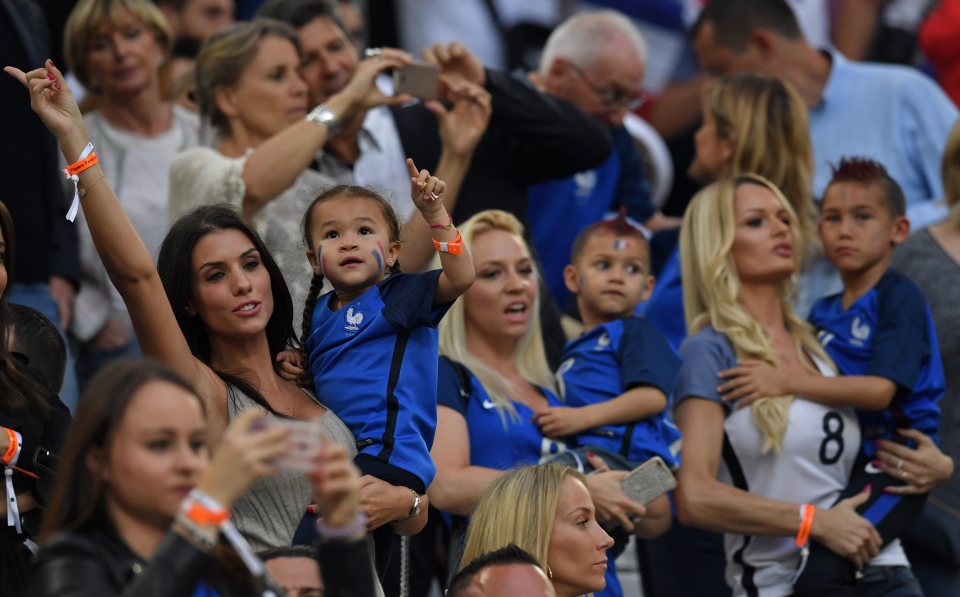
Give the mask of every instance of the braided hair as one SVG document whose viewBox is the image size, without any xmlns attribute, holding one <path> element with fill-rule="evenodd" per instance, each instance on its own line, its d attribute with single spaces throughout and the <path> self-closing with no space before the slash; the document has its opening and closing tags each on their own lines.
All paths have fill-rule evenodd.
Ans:
<svg viewBox="0 0 960 597">
<path fill-rule="evenodd" d="M 301 225 L 303 242 L 311 252 L 315 251 L 312 242 L 312 213 L 318 205 L 328 200 L 336 198 L 357 198 L 370 200 L 376 203 L 388 225 L 391 242 L 399 242 L 401 230 L 400 221 L 393 208 L 383 197 L 371 189 L 365 187 L 353 185 L 337 185 L 327 190 L 321 194 L 313 201 L 304 214 Z M 302 347 L 306 348 L 306 342 L 312 330 L 312 322 L 316 301 L 323 286 L 324 277 L 321 272 L 315 271 L 311 281 L 303 311 L 300 341 Z M 399 259 L 387 268 L 388 274 L 401 273 Z"/>
</svg>

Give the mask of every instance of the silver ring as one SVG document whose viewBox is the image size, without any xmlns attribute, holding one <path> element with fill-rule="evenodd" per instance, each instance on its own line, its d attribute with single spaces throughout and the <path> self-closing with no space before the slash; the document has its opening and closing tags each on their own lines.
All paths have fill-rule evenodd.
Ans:
<svg viewBox="0 0 960 597">
<path fill-rule="evenodd" d="M 364 52 L 364 58 L 379 58 L 382 53 L 382 48 L 367 48 Z"/>
<path fill-rule="evenodd" d="M 901 470 L 903 466 L 903 460 L 899 458 L 896 464 L 896 468 L 897 470 Z"/>
</svg>

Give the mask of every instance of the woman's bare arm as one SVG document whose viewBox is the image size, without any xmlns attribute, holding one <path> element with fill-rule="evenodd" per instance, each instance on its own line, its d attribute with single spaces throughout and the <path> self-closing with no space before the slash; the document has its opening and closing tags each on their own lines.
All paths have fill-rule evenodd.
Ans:
<svg viewBox="0 0 960 597">
<path fill-rule="evenodd" d="M 473 511 L 481 494 L 492 481 L 502 474 L 502 471 L 470 465 L 469 433 L 466 420 L 462 415 L 449 407 L 438 406 L 438 417 L 436 433 L 431 454 L 438 470 L 435 479 L 427 491 L 436 508 L 461 516 L 469 516 Z"/>
<path fill-rule="evenodd" d="M 676 422 L 684 439 L 676 495 L 678 517 L 685 524 L 718 531 L 752 535 L 795 536 L 798 532 L 800 520 L 800 504 L 771 499 L 741 490 L 717 480 L 723 442 L 724 411 L 717 402 L 691 397 L 680 402 L 675 411 Z M 841 502 L 830 509 L 816 509 L 810 537 L 862 567 L 878 552 L 881 545 L 880 536 L 868 521 L 855 512 L 854 508 L 870 496 L 865 493 Z"/>
</svg>

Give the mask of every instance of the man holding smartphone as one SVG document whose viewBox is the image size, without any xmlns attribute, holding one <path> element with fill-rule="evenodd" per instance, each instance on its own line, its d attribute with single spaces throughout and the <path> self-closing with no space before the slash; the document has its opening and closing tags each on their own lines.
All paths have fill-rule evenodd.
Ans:
<svg viewBox="0 0 960 597">
<path fill-rule="evenodd" d="M 448 101 L 450 90 L 473 84 L 489 94 L 494 116 L 476 147 L 465 147 L 461 135 L 451 134 L 445 122 L 438 123 L 438 105 L 432 109 L 423 103 L 371 110 L 342 125 L 341 133 L 328 143 L 317 167 L 341 180 L 386 190 L 400 216 L 421 229 L 407 231 L 416 237 L 405 249 L 404 268 L 412 272 L 426 265 L 433 252 L 428 229 L 409 209 L 405 194 L 408 183 L 404 162 L 406 156 L 449 181 L 455 178 L 438 166 L 462 168 L 463 183 L 459 194 L 448 192 L 447 208 L 459 222 L 484 209 L 499 208 L 513 213 L 526 223 L 526 196 L 529 185 L 564 176 L 601 164 L 612 148 L 609 134 L 601 124 L 571 104 L 542 93 L 520 78 L 484 68 L 462 45 L 455 43 L 426 50 L 426 60 L 439 68 L 441 101 Z M 304 56 L 303 76 L 308 85 L 311 102 L 319 103 L 346 85 L 360 59 L 360 52 L 345 30 L 335 5 L 328 0 L 268 0 L 257 14 L 290 23 L 298 32 Z M 387 53 L 400 51 L 384 48 L 376 51 Z M 428 242 L 417 242 L 425 235 Z"/>
</svg>

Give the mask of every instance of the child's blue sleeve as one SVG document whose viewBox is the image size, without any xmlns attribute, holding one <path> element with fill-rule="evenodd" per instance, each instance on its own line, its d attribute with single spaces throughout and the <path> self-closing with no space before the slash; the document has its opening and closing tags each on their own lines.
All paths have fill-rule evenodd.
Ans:
<svg viewBox="0 0 960 597">
<path fill-rule="evenodd" d="M 888 379 L 897 385 L 897 395 L 901 397 L 909 396 L 913 392 L 925 361 L 929 358 L 931 349 L 926 320 L 926 301 L 919 289 L 910 281 L 900 276 L 890 276 L 890 283 L 878 287 L 878 307 L 877 328 L 872 341 L 872 350 L 867 375 L 876 376 Z"/>
<path fill-rule="evenodd" d="M 624 329 L 619 349 L 621 384 L 628 389 L 638 386 L 647 385 L 655 387 L 669 397 L 673 390 L 680 364 L 680 359 L 661 332 L 646 320 L 635 317 L 624 318 Z"/>
<path fill-rule="evenodd" d="M 434 270 L 428 272 L 413 274 L 392 274 L 379 284 L 380 295 L 384 305 L 382 313 L 387 322 L 399 329 L 411 329 L 419 327 L 436 327 L 453 302 L 437 307 L 433 307 L 439 276 L 442 270 Z"/>
<path fill-rule="evenodd" d="M 674 393 L 674 405 L 687 398 L 695 397 L 725 404 L 716 388 L 720 385 L 719 372 L 737 366 L 736 354 L 726 337 L 709 327 L 693 336 L 689 336 L 682 344 L 680 350 L 681 365 Z"/>
<path fill-rule="evenodd" d="M 466 406 L 470 391 L 469 387 L 464 388 L 463 384 L 466 380 L 460 378 L 468 377 L 464 368 L 464 376 L 460 374 L 451 360 L 445 357 L 440 357 L 438 367 L 438 388 L 437 393 L 438 405 L 451 408 L 466 418 Z"/>
</svg>

